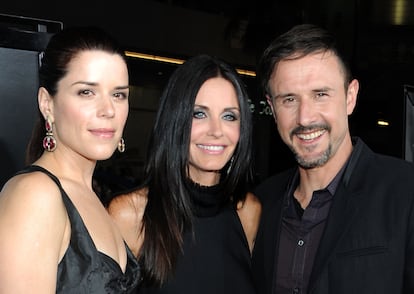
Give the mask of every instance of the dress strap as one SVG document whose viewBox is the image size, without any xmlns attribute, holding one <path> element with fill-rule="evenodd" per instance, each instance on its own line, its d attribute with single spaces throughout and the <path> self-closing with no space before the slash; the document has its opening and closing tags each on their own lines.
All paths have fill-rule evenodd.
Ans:
<svg viewBox="0 0 414 294">
<path fill-rule="evenodd" d="M 36 165 L 30 165 L 15 174 L 21 174 L 28 173 L 38 171 L 43 173 L 50 177 L 56 184 L 61 192 L 62 198 L 66 206 L 68 211 L 72 211 L 72 209 L 68 209 L 69 208 L 74 208 L 74 205 L 65 191 L 62 186 L 59 180 L 56 176 L 46 169 L 40 166 Z M 69 217 L 72 218 L 70 214 L 69 212 Z"/>
<path fill-rule="evenodd" d="M 44 173 L 50 177 L 59 187 L 59 188 L 63 189 L 60 182 L 56 176 L 46 169 L 40 166 L 36 165 L 29 165 L 17 173 L 18 174 L 28 173 L 30 172 L 39 171 Z"/>
</svg>

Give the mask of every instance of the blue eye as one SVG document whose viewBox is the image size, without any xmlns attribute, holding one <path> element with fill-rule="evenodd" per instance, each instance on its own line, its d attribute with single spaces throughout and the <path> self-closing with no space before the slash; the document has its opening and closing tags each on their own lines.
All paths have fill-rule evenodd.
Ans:
<svg viewBox="0 0 414 294">
<path fill-rule="evenodd" d="M 199 110 L 194 110 L 193 114 L 193 118 L 201 119 L 202 118 L 206 117 L 205 113 L 203 111 Z"/>
<path fill-rule="evenodd" d="M 235 121 L 239 119 L 239 118 L 236 114 L 232 113 L 226 113 L 223 115 L 223 119 L 229 121 Z"/>
</svg>

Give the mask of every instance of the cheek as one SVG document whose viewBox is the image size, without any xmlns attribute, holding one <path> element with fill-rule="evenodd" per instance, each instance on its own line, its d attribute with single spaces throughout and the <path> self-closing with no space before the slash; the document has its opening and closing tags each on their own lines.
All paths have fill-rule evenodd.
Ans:
<svg viewBox="0 0 414 294">
<path fill-rule="evenodd" d="M 200 138 L 204 136 L 208 131 L 208 124 L 204 123 L 203 120 L 193 120 L 191 128 L 190 140 L 193 141 L 195 141 Z"/>
<path fill-rule="evenodd" d="M 189 160 L 191 163 L 193 156 L 194 150 L 194 146 L 191 144 L 190 143 L 189 150 Z"/>
<path fill-rule="evenodd" d="M 277 111 L 279 112 L 275 112 L 274 119 L 279 128 L 285 128 L 290 127 L 295 124 L 296 120 L 296 113 L 293 111 L 287 112 L 289 111 Z"/>
<path fill-rule="evenodd" d="M 62 111 L 55 111 L 55 120 L 56 124 L 60 124 L 61 126 L 65 125 L 70 126 L 76 124 L 81 124 L 89 119 L 92 115 L 90 111 L 87 107 L 80 107 L 76 108 L 72 107 L 67 107 Z"/>
<path fill-rule="evenodd" d="M 345 119 L 348 117 L 348 113 L 347 106 L 343 104 L 331 104 L 331 105 L 320 112 L 326 120 L 332 123 L 342 120 L 344 117 Z"/>
<path fill-rule="evenodd" d="M 128 107 L 124 107 L 119 110 L 119 114 L 118 116 L 123 125 L 125 125 L 126 122 L 128 117 L 129 111 L 129 107 L 127 106 Z"/>
<path fill-rule="evenodd" d="M 232 143 L 236 145 L 240 138 L 240 125 L 236 125 L 238 126 L 229 126 L 226 131 L 227 135 L 227 136 Z"/>
</svg>

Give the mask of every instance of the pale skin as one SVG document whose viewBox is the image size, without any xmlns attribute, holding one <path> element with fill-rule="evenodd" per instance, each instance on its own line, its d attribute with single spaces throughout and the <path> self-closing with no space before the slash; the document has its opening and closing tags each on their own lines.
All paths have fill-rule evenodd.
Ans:
<svg viewBox="0 0 414 294">
<path fill-rule="evenodd" d="M 240 134 L 240 124 L 239 120 L 240 114 L 236 93 L 231 83 L 223 78 L 219 77 L 207 80 L 200 89 L 196 97 L 194 111 L 190 143 L 189 176 L 193 181 L 205 186 L 209 186 L 217 184 L 220 178 L 219 170 L 223 168 L 230 159 L 237 145 Z M 142 226 L 142 220 L 147 200 L 147 192 L 145 188 L 136 192 L 130 197 L 124 195 L 114 199 L 108 209 L 121 229 L 125 240 L 136 256 L 139 256 L 141 246 L 144 239 L 144 230 Z M 247 239 L 250 250 L 252 250 L 258 226 L 261 210 L 261 206 L 255 195 L 248 193 L 245 201 L 238 204 L 237 211 Z"/>
<path fill-rule="evenodd" d="M 352 152 L 352 143 L 348 125 L 348 116 L 352 114 L 356 103 L 359 86 L 358 81 L 354 79 L 345 88 L 345 77 L 338 59 L 335 55 L 328 51 L 313 53 L 296 59 L 282 60 L 274 69 L 269 81 L 269 87 L 272 95 L 268 97 L 268 102 L 272 109 L 275 121 L 282 139 L 300 159 L 299 165 L 300 181 L 294 195 L 304 209 L 308 206 L 314 191 L 325 188 L 339 171 Z"/>
<path fill-rule="evenodd" d="M 97 250 L 109 256 L 125 271 L 127 259 L 125 246 L 121 233 L 92 189 L 92 176 L 97 161 L 109 158 L 117 147 L 128 115 L 128 73 L 125 62 L 120 56 L 92 50 L 79 53 L 69 64 L 68 72 L 59 83 L 57 94 L 52 98 L 46 89 L 40 87 L 38 95 L 39 107 L 44 117 L 49 116 L 53 123 L 55 137 L 57 141 L 57 149 L 53 152 L 45 152 L 34 164 L 44 167 L 58 177 L 63 187 L 79 212 L 92 238 Z M 39 171 L 14 177 L 5 185 L 0 195 L 0 293 L 56 293 L 56 280 L 58 265 L 64 256 L 70 242 L 71 226 L 59 189 L 49 177 Z"/>
</svg>

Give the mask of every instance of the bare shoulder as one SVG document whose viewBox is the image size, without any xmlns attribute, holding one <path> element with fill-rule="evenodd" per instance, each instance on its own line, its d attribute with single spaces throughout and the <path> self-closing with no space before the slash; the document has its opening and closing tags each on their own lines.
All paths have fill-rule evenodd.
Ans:
<svg viewBox="0 0 414 294">
<path fill-rule="evenodd" d="M 31 211 L 35 212 L 40 209 L 42 211 L 59 207 L 63 207 L 62 197 L 59 189 L 55 182 L 54 182 L 46 175 L 40 172 L 31 172 L 33 173 L 21 174 L 13 177 L 5 184 L 0 194 L 0 207 L 9 206 L 18 209 L 27 209 L 29 213 Z"/>
<path fill-rule="evenodd" d="M 245 200 L 238 203 L 237 208 L 237 212 L 244 230 L 246 237 L 248 241 L 250 250 L 252 250 L 256 236 L 261 216 L 262 206 L 258 198 L 253 193 L 249 192 L 246 196 Z"/>
<path fill-rule="evenodd" d="M 58 230 L 62 230 L 67 219 L 67 215 L 60 191 L 55 182 L 51 180 L 48 176 L 40 172 L 35 172 L 18 175 L 10 179 L 4 186 L 0 194 L 0 212 L 2 224 L 9 221 L 13 221 L 14 225 L 23 227 L 27 225 L 35 230 L 41 230 L 49 226 Z M 44 225 L 44 227 L 38 224 Z"/>
<path fill-rule="evenodd" d="M 109 213 L 119 228 L 124 239 L 127 243 L 129 247 L 136 256 L 138 256 L 143 243 L 144 235 L 143 218 L 147 202 L 147 188 L 141 188 L 128 193 L 119 195 L 111 200 L 107 208 Z"/>
<path fill-rule="evenodd" d="M 141 188 L 127 193 L 118 195 L 113 198 L 110 202 L 107 209 L 110 215 L 115 218 L 123 218 L 127 217 L 128 218 L 132 216 L 136 217 L 138 215 L 142 215 L 145 209 L 147 202 L 147 188 Z"/>
<path fill-rule="evenodd" d="M 251 217 L 255 216 L 259 216 L 260 217 L 262 207 L 260 201 L 257 196 L 250 192 L 248 192 L 244 201 L 240 201 L 237 206 L 238 213 L 241 214 L 245 214 Z"/>
<path fill-rule="evenodd" d="M 17 286 L 11 283 L 21 280 L 21 277 L 26 277 L 27 284 L 18 286 L 42 289 L 55 286 L 56 267 L 67 245 L 64 238 L 68 224 L 68 219 L 65 207 L 59 190 L 55 183 L 46 175 L 39 172 L 17 175 L 9 180 L 4 187 L 0 195 L 0 258 L 2 262 L 0 266 L 0 283 L 4 289 Z M 38 265 L 42 263 L 42 270 L 40 275 Z M 10 254 L 14 252 L 19 254 Z"/>
</svg>

